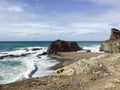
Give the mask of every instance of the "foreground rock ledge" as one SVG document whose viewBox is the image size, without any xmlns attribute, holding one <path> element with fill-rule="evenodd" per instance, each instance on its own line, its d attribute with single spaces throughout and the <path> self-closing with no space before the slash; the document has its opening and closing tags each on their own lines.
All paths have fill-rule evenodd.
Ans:
<svg viewBox="0 0 120 90">
<path fill-rule="evenodd" d="M 113 28 L 111 30 L 111 34 L 110 39 L 103 42 L 102 42 L 100 50 L 105 52 L 112 53 L 119 53 L 120 51 L 120 30 Z"/>
<path fill-rule="evenodd" d="M 78 42 L 69 42 L 61 40 L 55 40 L 57 41 L 53 41 L 50 45 L 47 52 L 48 55 L 55 54 L 57 54 L 57 52 L 70 52 L 82 50 L 83 49 L 79 47 L 77 43 Z"/>
</svg>

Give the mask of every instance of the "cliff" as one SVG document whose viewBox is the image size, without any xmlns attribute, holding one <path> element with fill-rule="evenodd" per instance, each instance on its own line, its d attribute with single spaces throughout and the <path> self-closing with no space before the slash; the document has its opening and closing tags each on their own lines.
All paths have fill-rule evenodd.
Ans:
<svg viewBox="0 0 120 90">
<path fill-rule="evenodd" d="M 118 29 L 112 28 L 111 31 L 110 39 L 106 40 L 107 41 L 102 42 L 100 50 L 105 52 L 112 53 L 119 53 L 120 51 L 120 31 Z"/>
</svg>

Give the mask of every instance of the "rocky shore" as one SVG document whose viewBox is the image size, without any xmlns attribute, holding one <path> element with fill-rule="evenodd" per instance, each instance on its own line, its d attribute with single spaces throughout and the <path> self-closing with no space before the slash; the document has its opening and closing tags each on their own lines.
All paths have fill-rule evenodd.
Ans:
<svg viewBox="0 0 120 90">
<path fill-rule="evenodd" d="M 57 84 L 55 84 L 56 86 L 54 87 L 57 87 L 58 84 L 58 87 L 60 83 L 63 83 L 63 87 L 65 82 L 69 82 L 67 81 L 66 80 L 69 80 L 70 82 L 69 78 L 71 77 L 71 78 L 74 76 L 66 76 L 67 75 L 63 76 L 65 75 L 58 77 L 60 76 L 56 76 L 58 75 L 56 74 L 53 75 L 41 78 L 23 79 L 25 80 L 23 80 L 14 82 L 9 84 L 1 85 L 0 86 L 0 90 L 37 90 L 39 88 L 41 90 L 57 90 L 57 88 L 49 87 L 45 86 L 47 85 L 44 86 L 44 84 L 55 85 L 54 84 L 55 83 Z M 53 67 L 51 67 L 51 69 L 55 69 L 55 70 L 59 68 L 61 68 L 65 66 L 69 65 L 75 62 L 80 60 L 81 59 L 89 59 L 93 57 L 95 57 L 100 55 L 102 54 L 96 53 L 88 53 L 82 52 L 84 53 L 78 52 L 60 52 L 62 53 L 58 53 L 58 55 L 53 55 L 49 56 L 52 58 L 56 58 L 60 63 Z M 61 85 L 58 90 L 61 88 L 61 90 L 62 90 Z M 53 80 L 56 79 L 53 83 L 52 79 Z M 65 81 L 64 83 L 64 78 L 65 80 Z M 42 87 L 40 86 L 43 85 Z M 38 85 L 39 84 L 41 85 Z"/>
<path fill-rule="evenodd" d="M 110 53 L 102 53 L 82 52 L 76 52 L 74 51 L 81 50 L 83 49 L 80 47 L 78 47 L 77 43 L 73 42 L 66 42 L 61 40 L 57 40 L 51 43 L 51 44 L 48 50 L 45 54 L 49 54 L 47 55 L 52 58 L 57 59 L 60 63 L 50 68 L 56 70 L 54 74 L 45 77 L 39 78 L 40 77 L 28 79 L 24 79 L 20 81 L 17 81 L 12 83 L 0 85 L 0 90 L 120 90 L 120 52 L 119 54 L 120 48 L 119 42 L 120 36 L 120 31 L 115 29 L 112 29 L 110 39 L 106 41 L 103 42 L 101 46 L 101 50 Z"/>
<path fill-rule="evenodd" d="M 76 56 L 74 51 L 73 57 L 72 55 L 71 58 L 75 58 L 76 59 L 75 62 L 70 63 L 64 67 L 61 68 L 57 70 L 56 71 L 53 75 L 41 78 L 36 78 L 26 79 L 12 83 L 3 85 L 0 85 L 0 90 L 120 90 L 120 76 L 119 78 L 120 72 L 120 63 L 119 58 L 120 60 L 120 54 L 97 54 L 93 53 L 89 54 L 87 53 L 82 53 L 83 56 L 83 54 L 85 55 L 87 54 L 88 57 L 83 59 L 83 58 L 80 57 L 81 55 L 81 53 L 79 53 L 79 57 L 82 59 L 77 60 L 78 59 L 78 52 L 76 52 L 77 55 Z M 70 56 L 72 52 L 68 52 L 70 53 L 62 53 L 60 57 L 59 55 L 60 60 L 62 58 L 67 59 L 63 62 L 70 60 L 67 58 L 69 54 Z"/>
</svg>

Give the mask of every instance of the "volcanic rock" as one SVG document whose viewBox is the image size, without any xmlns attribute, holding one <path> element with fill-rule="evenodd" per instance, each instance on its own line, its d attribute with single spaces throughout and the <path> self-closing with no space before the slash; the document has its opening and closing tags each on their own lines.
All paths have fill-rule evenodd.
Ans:
<svg viewBox="0 0 120 90">
<path fill-rule="evenodd" d="M 33 48 L 32 51 L 37 51 L 43 49 L 41 48 Z"/>
<path fill-rule="evenodd" d="M 57 41 L 53 41 L 50 45 L 47 51 L 48 55 L 53 54 L 57 54 L 57 52 L 71 52 L 75 51 L 82 50 L 82 48 L 78 46 L 77 42 L 69 42 L 61 40 L 55 40 Z"/>
<path fill-rule="evenodd" d="M 8 59 L 12 58 L 15 58 L 28 56 L 29 55 L 34 53 L 24 53 L 20 55 L 9 54 L 7 55 L 0 56 L 0 59 L 10 58 Z"/>
</svg>

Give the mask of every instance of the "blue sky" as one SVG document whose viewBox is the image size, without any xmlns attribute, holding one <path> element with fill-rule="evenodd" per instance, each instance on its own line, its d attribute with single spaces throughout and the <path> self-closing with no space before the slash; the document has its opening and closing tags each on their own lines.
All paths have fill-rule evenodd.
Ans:
<svg viewBox="0 0 120 90">
<path fill-rule="evenodd" d="M 0 0 L 0 41 L 42 41 L 59 39 L 70 40 L 84 41 L 88 40 L 92 41 L 101 40 L 105 40 L 109 38 L 111 28 L 116 28 L 120 29 L 120 1 L 118 0 Z"/>
</svg>

